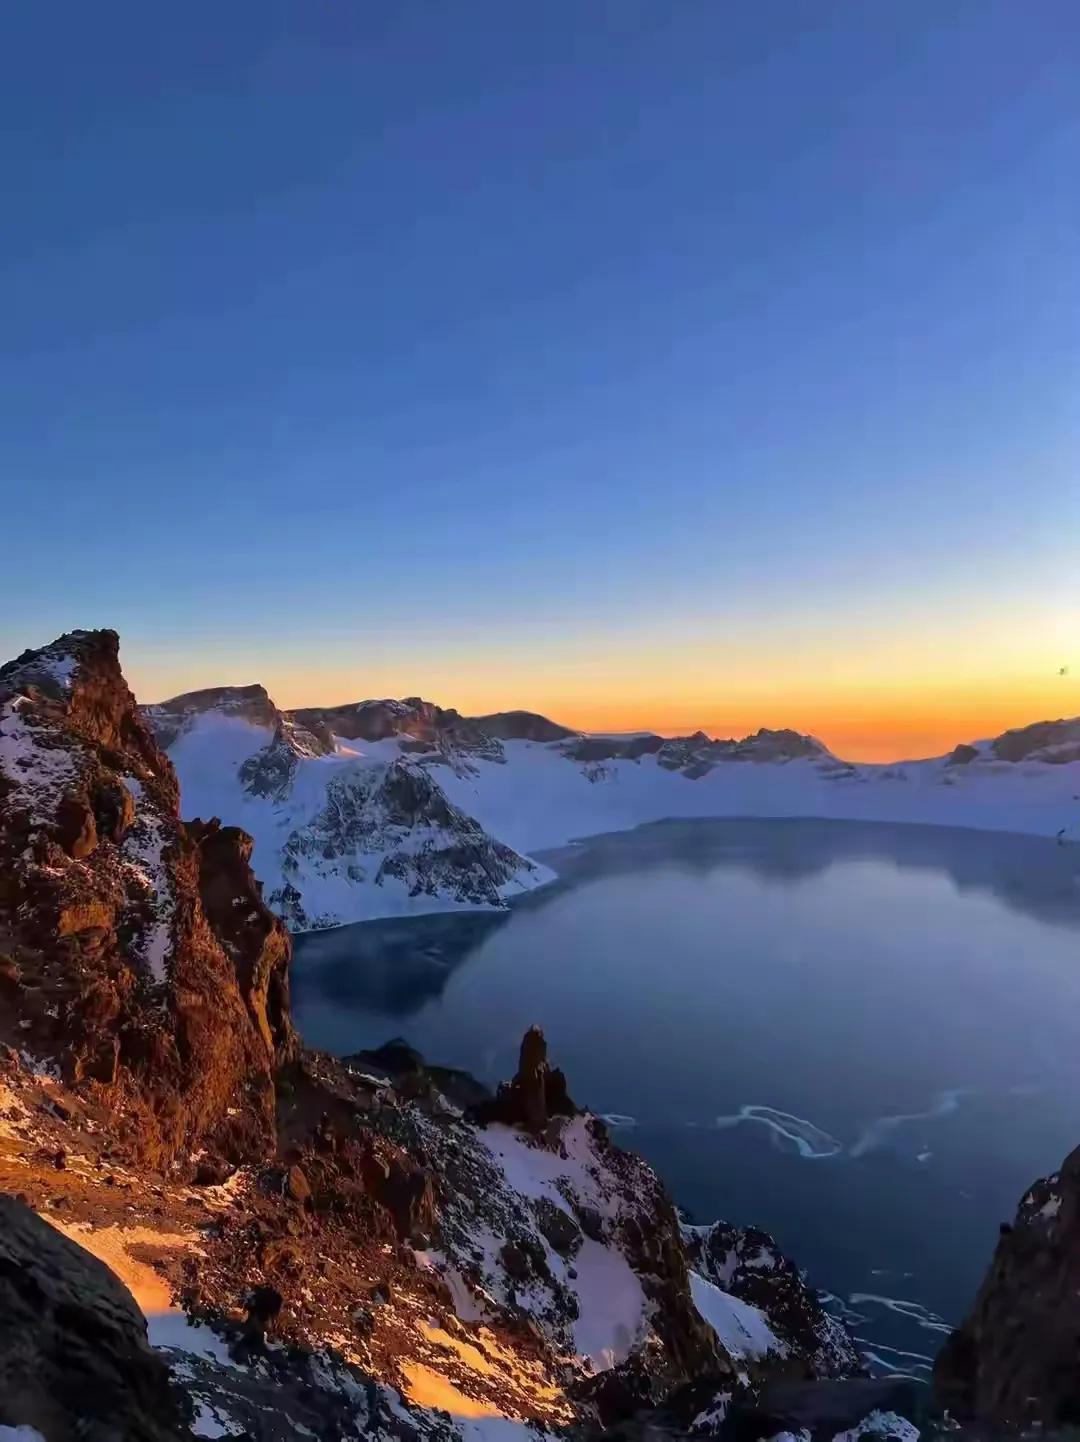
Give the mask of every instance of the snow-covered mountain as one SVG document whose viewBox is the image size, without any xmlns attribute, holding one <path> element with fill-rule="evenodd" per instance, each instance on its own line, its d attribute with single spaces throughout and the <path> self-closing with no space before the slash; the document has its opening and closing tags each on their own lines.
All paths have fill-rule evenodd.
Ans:
<svg viewBox="0 0 1080 1442">
<path fill-rule="evenodd" d="M 280 711 L 260 685 L 195 691 L 143 710 L 179 774 L 184 812 L 240 826 L 255 838 L 253 864 L 269 903 L 296 931 L 421 911 L 496 907 L 553 876 L 534 854 L 581 838 L 670 818 L 756 816 L 908 821 L 1053 835 L 1075 827 L 1080 816 L 1080 720 L 1041 722 L 933 759 L 888 765 L 851 764 L 836 757 L 818 740 L 791 730 L 763 730 L 743 739 L 581 734 L 528 711 L 469 717 L 418 698 L 371 700 L 335 707 Z"/>
</svg>

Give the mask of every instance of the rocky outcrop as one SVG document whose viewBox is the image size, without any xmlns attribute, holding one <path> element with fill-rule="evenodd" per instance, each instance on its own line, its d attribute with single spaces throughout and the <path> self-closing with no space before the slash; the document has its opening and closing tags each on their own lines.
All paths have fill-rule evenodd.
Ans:
<svg viewBox="0 0 1080 1442">
<path fill-rule="evenodd" d="M 325 805 L 319 813 L 289 835 L 282 848 L 283 885 L 270 893 L 269 902 L 297 930 L 337 924 L 342 916 L 330 906 L 318 907 L 304 901 L 304 895 L 367 882 L 378 888 L 393 883 L 410 898 L 440 896 L 460 905 L 502 906 L 504 889 L 521 889 L 538 870 L 531 861 L 491 837 L 477 822 L 453 805 L 427 769 L 402 758 L 387 765 L 342 771 L 327 782 Z"/>
<path fill-rule="evenodd" d="M 569 739 L 577 734 L 571 729 L 554 722 L 541 714 L 520 710 L 513 710 L 469 718 L 469 724 L 484 734 L 502 740 L 525 740 L 544 744 Z"/>
<path fill-rule="evenodd" d="M 772 1237 L 759 1229 L 720 1222 L 704 1227 L 685 1225 L 683 1235 L 692 1269 L 724 1291 L 766 1313 L 772 1329 L 795 1362 L 794 1372 L 808 1379 L 858 1377 L 865 1368 L 845 1327 L 824 1309 L 794 1263 L 781 1252 Z"/>
<path fill-rule="evenodd" d="M 335 747 L 334 736 L 316 722 L 303 726 L 292 717 L 282 715 L 277 721 L 272 739 L 267 745 L 242 763 L 238 774 L 244 790 L 253 796 L 279 802 L 287 799 L 291 791 L 299 764 L 302 760 L 333 754 Z"/>
<path fill-rule="evenodd" d="M 196 717 L 211 711 L 249 722 L 253 725 L 273 728 L 278 724 L 281 715 L 262 685 L 254 684 L 243 686 L 223 686 L 206 688 L 176 696 L 166 702 L 142 707 L 143 715 L 153 730 L 162 748 L 167 749 Z"/>
<path fill-rule="evenodd" d="M 520 1049 L 518 1070 L 510 1083 L 499 1086 L 495 1097 L 475 1108 L 473 1114 L 482 1125 L 497 1121 L 509 1126 L 519 1126 L 537 1134 L 542 1132 L 552 1117 L 577 1115 L 578 1111 L 569 1096 L 566 1080 L 561 1070 L 548 1066 L 547 1045 L 542 1029 L 533 1025 L 524 1035 Z"/>
<path fill-rule="evenodd" d="M 57 1066 L 72 1084 L 105 1088 L 126 1114 L 121 1136 L 148 1161 L 163 1163 L 200 1146 L 212 1146 L 238 1161 L 265 1152 L 273 1143 L 274 1081 L 279 1049 L 292 1045 L 281 1001 L 289 944 L 280 923 L 262 904 L 248 866 L 251 842 L 234 828 L 213 835 L 179 821 L 176 774 L 143 720 L 121 674 L 115 632 L 75 632 L 41 651 L 26 654 L 0 672 L 0 951 L 9 957 L 9 984 L 0 997 L 0 1037 Z M 205 865 L 204 844 L 213 851 L 212 868 Z"/>
<path fill-rule="evenodd" d="M 644 734 L 624 737 L 612 736 L 580 736 L 570 741 L 561 749 L 569 759 L 586 765 L 609 760 L 621 759 L 635 761 L 644 756 L 657 754 L 668 744 L 659 735 Z"/>
<path fill-rule="evenodd" d="M 1066 764 L 1080 760 L 1080 717 L 1069 720 L 1046 721 L 1004 732 L 991 743 L 991 752 L 996 759 L 1011 762 L 1032 761 L 1055 765 Z"/>
<path fill-rule="evenodd" d="M 206 823 L 195 821 L 187 824 L 187 833 L 199 848 L 199 892 L 203 910 L 215 935 L 234 964 L 240 992 L 269 1056 L 281 1064 L 294 1058 L 298 1045 L 291 1018 L 289 979 L 291 948 L 288 935 L 278 918 L 263 904 L 259 886 L 251 872 L 252 839 L 237 827 L 222 827 L 216 819 Z"/>
<path fill-rule="evenodd" d="M 292 713 L 297 722 L 308 726 L 321 725 L 327 727 L 336 735 L 346 740 L 377 741 L 403 735 L 430 742 L 439 731 L 451 728 L 461 719 L 457 711 L 440 707 L 419 697 L 400 699 L 369 700 L 324 708 L 301 708 Z"/>
<path fill-rule="evenodd" d="M 1003 1426 L 1052 1429 L 1080 1425 L 1080 1368 L 1077 1361 L 1077 1340 L 1080 1336 L 1080 1147 L 1066 1158 L 1059 1172 L 1036 1182 L 1021 1201 L 1013 1224 L 1004 1224 L 994 1257 L 969 1317 L 950 1337 L 935 1364 L 933 1387 L 937 1401 L 956 1418 Z"/>
<path fill-rule="evenodd" d="M 675 1211 L 660 1181 L 643 1160 L 614 1146 L 603 1123 L 575 1109 L 536 1029 L 523 1038 L 519 1071 L 486 1114 L 479 1084 L 460 1073 L 429 1066 L 401 1041 L 343 1063 L 297 1047 L 288 1026 L 287 996 L 267 979 L 264 1024 L 277 1057 L 275 1153 L 237 1166 L 207 1147 L 190 1179 L 125 1164 L 114 1134 L 130 1113 L 121 1092 L 66 1086 L 13 1056 L 0 1056 L 0 1189 L 15 1185 L 71 1235 L 155 1280 L 151 1335 L 191 1413 L 196 1435 L 251 1435 L 284 1442 L 311 1436 L 462 1442 L 462 1431 L 445 1413 L 518 1419 L 546 1430 L 565 1424 L 621 1421 L 699 1384 L 754 1395 L 777 1363 L 791 1370 L 790 1344 L 780 1341 L 781 1317 L 756 1309 L 692 1274 Z M 246 953 L 254 938 L 266 951 L 266 976 L 274 976 L 274 931 L 231 903 L 242 877 L 227 828 L 198 825 L 193 842 L 200 854 L 202 908 L 222 947 Z M 18 1313 L 25 1356 L 52 1348 L 49 1308 L 31 1320 Z M 738 1318 L 752 1314 L 768 1340 L 751 1358 L 733 1343 Z M 67 1417 L 25 1410 L 40 1397 L 20 1394 L 19 1422 L 50 1421 L 49 1438 L 66 1436 Z M 89 1348 L 98 1344 L 90 1323 L 74 1320 Z M 699 1307 L 697 1286 L 710 1286 L 709 1317 Z"/>
<path fill-rule="evenodd" d="M 0 1195 L 0 1428 L 32 1427 L 50 1442 L 170 1442 L 191 1436 L 185 1420 L 191 1411 L 174 1391 L 165 1361 L 148 1346 L 146 1322 L 130 1294 L 107 1267 L 13 1198 Z"/>
<path fill-rule="evenodd" d="M 657 753 L 658 764 L 666 769 L 679 771 L 689 779 L 699 780 L 719 764 L 729 762 L 782 763 L 804 759 L 826 762 L 833 759 L 825 747 L 814 738 L 789 729 L 775 730 L 761 728 L 758 732 L 741 740 L 712 740 L 702 730 L 684 738 L 676 738 L 664 743 Z"/>
<path fill-rule="evenodd" d="M 290 714 L 296 724 L 324 731 L 346 742 L 398 740 L 402 753 L 414 757 L 428 765 L 447 764 L 460 773 L 468 773 L 475 759 L 499 762 L 505 759 L 499 736 L 514 733 L 514 725 L 499 725 L 505 718 L 466 718 L 453 708 L 443 708 L 416 696 L 401 700 L 384 699 L 325 709 L 303 709 Z M 541 718 L 530 718 L 527 713 L 512 713 L 522 718 L 521 729 L 527 730 L 530 721 L 558 730 Z"/>
</svg>

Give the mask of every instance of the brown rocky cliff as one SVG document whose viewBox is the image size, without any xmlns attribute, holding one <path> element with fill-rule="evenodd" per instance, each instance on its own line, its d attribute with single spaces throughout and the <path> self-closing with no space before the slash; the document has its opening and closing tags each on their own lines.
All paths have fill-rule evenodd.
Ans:
<svg viewBox="0 0 1080 1442">
<path fill-rule="evenodd" d="M 203 1146 L 237 1161 L 270 1152 L 274 1144 L 274 1072 L 293 1047 L 288 1011 L 289 941 L 280 923 L 263 905 L 248 865 L 251 842 L 241 831 L 180 821 L 176 774 L 140 715 L 120 668 L 114 631 L 75 632 L 0 669 L 0 1037 L 84 1088 L 103 1088 L 122 1118 L 120 1140 L 156 1166 Z"/>
</svg>

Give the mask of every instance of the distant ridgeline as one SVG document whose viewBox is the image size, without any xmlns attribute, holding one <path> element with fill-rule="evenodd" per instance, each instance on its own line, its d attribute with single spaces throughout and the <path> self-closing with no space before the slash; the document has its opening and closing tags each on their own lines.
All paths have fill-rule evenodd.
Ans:
<svg viewBox="0 0 1080 1442">
<path fill-rule="evenodd" d="M 1075 795 L 1080 792 L 1080 720 L 1039 723 L 975 745 L 959 745 L 949 756 L 888 766 L 844 763 L 813 738 L 788 730 L 762 730 L 742 740 L 713 740 L 700 732 L 688 737 L 582 735 L 529 712 L 511 711 L 471 718 L 414 697 L 282 712 L 259 685 L 196 691 L 142 710 L 177 771 L 185 812 L 241 826 L 254 837 L 253 865 L 269 905 L 296 932 L 378 917 L 468 908 L 497 908 L 552 877 L 535 855 L 573 840 L 672 817 L 779 816 L 925 822 L 1050 835 L 1080 833 Z"/>
</svg>

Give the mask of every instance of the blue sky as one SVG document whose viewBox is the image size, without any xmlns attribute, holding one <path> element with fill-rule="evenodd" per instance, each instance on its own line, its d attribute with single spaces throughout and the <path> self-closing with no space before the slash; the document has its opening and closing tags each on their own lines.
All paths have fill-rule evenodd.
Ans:
<svg viewBox="0 0 1080 1442">
<path fill-rule="evenodd" d="M 11 7 L 0 65 L 0 144 L 9 200 L 1 233 L 0 464 L 8 538 L 0 584 L 0 648 L 7 655 L 74 625 L 115 625 L 137 690 L 148 697 L 202 683 L 264 679 L 288 703 L 417 690 L 466 707 L 501 701 L 633 722 L 812 715 L 822 687 L 841 710 L 921 687 L 931 712 L 969 695 L 1030 695 L 1077 628 L 1080 159 L 1080 12 L 1072 1 L 831 4 L 818 0 L 409 3 L 45 4 Z"/>
</svg>

